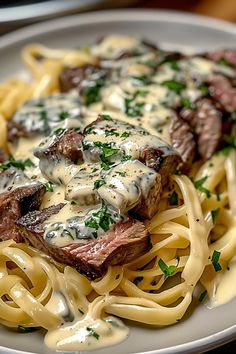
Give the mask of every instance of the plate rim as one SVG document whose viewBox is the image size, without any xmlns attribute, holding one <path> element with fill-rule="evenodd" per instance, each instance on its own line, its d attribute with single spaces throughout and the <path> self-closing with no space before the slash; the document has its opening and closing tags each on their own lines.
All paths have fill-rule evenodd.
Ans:
<svg viewBox="0 0 236 354">
<path fill-rule="evenodd" d="M 55 19 L 48 20 L 19 29 L 3 35 L 0 38 L 0 50 L 13 45 L 19 41 L 23 41 L 31 38 L 35 36 L 56 31 L 59 29 L 74 27 L 83 25 L 103 23 L 124 21 L 135 22 L 145 22 L 148 20 L 154 22 L 164 21 L 165 22 L 171 22 L 208 27 L 208 28 L 222 30 L 222 31 L 236 34 L 236 25 L 232 23 L 207 16 L 181 11 L 169 10 L 147 9 L 138 8 L 133 9 L 111 10 L 104 10 L 96 11 L 80 14 L 65 16 Z M 177 354 L 202 352 L 206 350 L 212 349 L 224 344 L 236 338 L 236 324 L 223 330 L 202 338 L 178 345 L 165 348 L 142 352 L 135 353 L 137 354 Z M 0 354 L 36 354 L 33 352 L 27 352 L 0 346 Z"/>
</svg>

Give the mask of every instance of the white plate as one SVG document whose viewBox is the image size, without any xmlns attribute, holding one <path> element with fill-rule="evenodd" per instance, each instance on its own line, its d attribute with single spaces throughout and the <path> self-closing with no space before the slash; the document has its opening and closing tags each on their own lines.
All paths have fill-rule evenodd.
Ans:
<svg viewBox="0 0 236 354">
<path fill-rule="evenodd" d="M 92 13 L 63 18 L 32 26 L 0 38 L 0 75 L 1 79 L 21 70 L 20 49 L 29 42 L 39 42 L 52 47 L 77 47 L 82 44 L 94 41 L 104 35 L 112 33 L 130 34 L 143 37 L 171 48 L 193 50 L 207 50 L 219 47 L 236 47 L 236 26 L 220 21 L 193 15 L 174 12 L 135 10 L 125 11 L 115 11 Z M 116 346 L 96 351 L 96 354 L 129 354 L 134 353 L 157 354 L 198 353 L 226 342 L 236 337 L 236 299 L 225 305 L 211 310 L 205 305 L 201 305 L 189 311 L 181 322 L 173 326 L 157 329 L 131 324 L 131 330 L 129 338 L 124 342 Z M 54 353 L 43 345 L 43 337 L 40 333 L 24 334 L 16 334 L 2 327 L 0 327 L 0 354 L 31 353 L 50 354 Z"/>
</svg>

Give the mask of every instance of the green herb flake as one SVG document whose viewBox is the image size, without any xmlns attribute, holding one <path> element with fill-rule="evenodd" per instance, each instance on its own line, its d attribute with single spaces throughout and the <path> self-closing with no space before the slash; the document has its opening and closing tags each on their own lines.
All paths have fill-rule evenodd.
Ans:
<svg viewBox="0 0 236 354">
<path fill-rule="evenodd" d="M 58 136 L 62 135 L 62 134 L 67 130 L 63 128 L 59 128 L 55 130 L 54 129 L 54 134 Z"/>
<path fill-rule="evenodd" d="M 207 96 L 209 93 L 209 89 L 206 85 L 202 84 L 198 87 L 198 88 L 204 96 Z"/>
<path fill-rule="evenodd" d="M 14 167 L 21 170 L 25 170 L 26 167 L 35 167 L 35 166 L 31 159 L 21 160 L 16 160 L 12 158 L 10 158 L 10 160 L 0 164 L 0 169 L 4 169 L 4 170 L 9 168 Z"/>
<path fill-rule="evenodd" d="M 111 136 L 115 136 L 118 137 L 119 135 L 119 133 L 113 130 L 105 130 L 105 137 Z"/>
<path fill-rule="evenodd" d="M 131 79 L 138 83 L 140 85 L 145 85 L 143 86 L 149 85 L 153 83 L 150 77 L 146 75 L 142 75 L 140 76 L 131 76 Z"/>
<path fill-rule="evenodd" d="M 111 225 L 115 223 L 115 222 L 112 218 L 110 213 L 107 211 L 107 207 L 105 203 L 103 202 L 101 209 L 97 212 L 92 214 L 94 216 L 92 217 L 98 218 L 98 225 L 103 229 L 101 230 L 105 231 L 105 232 L 109 230 Z"/>
<path fill-rule="evenodd" d="M 97 169 L 99 168 L 93 168 L 91 172 L 94 173 L 99 170 Z"/>
<path fill-rule="evenodd" d="M 217 62 L 217 64 L 223 66 L 227 67 L 231 67 L 232 66 L 230 62 L 227 60 L 223 58 L 220 58 Z"/>
<path fill-rule="evenodd" d="M 85 221 L 85 226 L 88 227 L 93 228 L 97 230 L 98 230 L 99 226 L 98 222 L 93 217 L 89 219 L 90 220 Z"/>
<path fill-rule="evenodd" d="M 54 187 L 52 182 L 48 181 L 50 182 L 45 183 L 44 185 L 46 189 L 47 192 L 53 192 L 54 191 Z"/>
<path fill-rule="evenodd" d="M 65 111 L 63 111 L 59 113 L 59 118 L 60 120 L 64 120 L 69 117 L 69 112 Z"/>
<path fill-rule="evenodd" d="M 193 181 L 195 188 L 203 193 L 205 193 L 208 199 L 209 198 L 211 197 L 211 194 L 209 190 L 204 187 L 203 186 L 203 185 L 207 179 L 209 177 L 207 176 L 204 177 L 198 180 L 194 181 Z"/>
<path fill-rule="evenodd" d="M 130 133 L 128 132 L 123 132 L 121 135 L 122 138 L 128 138 L 130 135 Z"/>
<path fill-rule="evenodd" d="M 184 97 L 180 99 L 182 100 L 180 101 L 181 105 L 188 108 L 192 108 L 192 103 L 189 98 Z"/>
<path fill-rule="evenodd" d="M 117 172 L 120 176 L 125 177 L 126 176 L 126 172 L 120 171 Z"/>
<path fill-rule="evenodd" d="M 184 89 L 186 88 L 186 84 L 175 80 L 166 80 L 161 83 L 162 85 L 167 87 L 168 89 L 176 92 L 179 93 Z"/>
<path fill-rule="evenodd" d="M 40 329 L 40 327 L 25 327 L 27 326 L 18 325 L 17 330 L 19 333 L 31 333 L 36 331 Z"/>
<path fill-rule="evenodd" d="M 161 258 L 158 262 L 158 264 L 163 273 L 164 273 L 165 277 L 168 277 L 173 276 L 178 266 L 179 262 L 179 258 L 177 258 L 177 263 L 176 265 L 172 265 L 168 266 Z"/>
<path fill-rule="evenodd" d="M 94 128 L 92 127 L 87 127 L 84 132 L 86 134 L 92 134 L 94 132 Z"/>
<path fill-rule="evenodd" d="M 207 290 L 206 290 L 204 291 L 200 294 L 198 301 L 200 302 L 203 302 L 206 298 L 207 294 Z"/>
<path fill-rule="evenodd" d="M 173 190 L 173 192 L 170 197 L 169 200 L 169 204 L 173 206 L 176 205 L 178 205 L 178 195 L 175 190 L 174 192 Z"/>
<path fill-rule="evenodd" d="M 219 262 L 219 257 L 220 259 L 221 252 L 214 250 L 211 260 L 212 263 L 216 272 L 220 271 L 221 269 L 222 271 L 222 268 Z"/>
<path fill-rule="evenodd" d="M 213 224 L 215 224 L 216 219 L 219 213 L 220 209 L 219 208 L 217 209 L 211 210 L 211 215 Z"/>
<path fill-rule="evenodd" d="M 130 155 L 125 155 L 123 156 L 122 157 L 121 162 L 124 162 L 132 159 L 132 156 Z"/>
<path fill-rule="evenodd" d="M 100 115 L 103 119 L 108 120 L 112 120 L 112 117 L 108 114 L 102 114 Z"/>
<path fill-rule="evenodd" d="M 142 112 L 141 111 L 145 104 L 145 103 L 138 102 L 136 103 L 133 102 L 133 98 L 125 98 L 125 114 L 131 117 L 135 117 L 142 116 Z"/>
<path fill-rule="evenodd" d="M 145 277 L 139 276 L 137 277 L 135 277 L 133 281 L 133 283 L 137 286 L 144 278 Z"/>
<path fill-rule="evenodd" d="M 83 314 L 84 316 L 84 311 L 79 308 L 78 310 L 82 316 Z"/>
<path fill-rule="evenodd" d="M 98 189 L 105 184 L 106 184 L 106 181 L 102 179 L 99 179 L 95 181 L 94 184 L 94 188 L 92 189 Z"/>
<path fill-rule="evenodd" d="M 90 333 L 87 335 L 92 336 L 98 340 L 99 340 L 100 335 L 96 332 L 90 327 L 86 327 L 86 330 Z"/>
</svg>

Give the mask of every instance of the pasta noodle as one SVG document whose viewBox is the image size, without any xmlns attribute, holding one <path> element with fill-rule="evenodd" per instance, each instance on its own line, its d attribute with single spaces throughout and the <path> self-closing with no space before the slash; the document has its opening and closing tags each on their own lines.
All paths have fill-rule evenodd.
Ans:
<svg viewBox="0 0 236 354">
<path fill-rule="evenodd" d="M 88 323 L 97 323 L 98 333 L 104 333 L 104 340 L 99 342 L 92 338 L 92 346 L 96 347 L 108 345 L 107 332 L 113 315 L 142 323 L 161 326 L 175 323 L 183 317 L 196 293 L 200 282 L 214 301 L 214 287 L 227 270 L 227 266 L 236 254 L 236 152 L 233 148 L 227 156 L 216 154 L 208 161 L 194 164 L 189 174 L 195 181 L 207 178 L 203 186 L 209 191 L 209 195 L 196 188 L 190 178 L 184 175 L 172 175 L 171 180 L 172 191 L 178 195 L 179 206 L 168 206 L 170 193 L 167 188 L 163 191 L 159 211 L 146 225 L 151 235 L 152 248 L 140 257 L 122 266 L 110 266 L 105 276 L 97 281 L 90 281 L 71 267 L 62 265 L 52 260 L 27 244 L 8 240 L 0 243 L 0 322 L 9 327 L 41 327 L 47 330 L 46 343 L 59 349 L 74 349 L 77 344 L 73 338 L 66 345 L 66 338 L 88 324 L 84 324 L 83 314 L 86 313 Z M 6 123 L 20 106 L 29 99 L 49 95 L 59 91 L 59 76 L 64 66 L 71 67 L 97 63 L 97 58 L 85 49 L 77 50 L 56 50 L 33 44 L 23 49 L 23 59 L 32 76 L 31 80 L 25 81 L 19 78 L 7 80 L 0 85 L 0 147 L 8 150 Z M 220 252 L 220 264 L 222 268 L 222 275 L 214 271 L 212 260 L 214 251 Z M 127 336 L 126 331 L 118 321 L 117 327 L 120 332 L 112 340 L 116 343 Z M 168 268 L 172 268 L 171 278 L 160 266 L 160 258 Z M 67 316 L 74 318 L 73 326 L 68 329 Z M 212 210 L 217 210 L 218 214 L 217 219 L 213 221 Z M 100 322 L 104 317 L 108 319 L 105 325 Z M 62 331 L 57 330 L 63 324 Z"/>
</svg>

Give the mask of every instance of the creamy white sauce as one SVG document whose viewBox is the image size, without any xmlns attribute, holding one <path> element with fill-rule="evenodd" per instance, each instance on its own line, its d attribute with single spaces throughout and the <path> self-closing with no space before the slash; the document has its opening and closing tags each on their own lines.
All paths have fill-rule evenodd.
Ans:
<svg viewBox="0 0 236 354">
<path fill-rule="evenodd" d="M 211 302 L 211 307 L 215 307 L 223 304 L 229 301 L 234 297 L 236 296 L 236 286 L 235 282 L 236 276 L 236 256 L 231 259 L 231 260 L 226 268 L 217 274 L 216 278 L 213 284 L 212 283 L 213 290 Z"/>
<path fill-rule="evenodd" d="M 58 329 L 52 330 L 47 333 L 45 338 L 45 342 L 47 346 L 53 349 L 62 350 L 76 351 L 81 350 L 89 350 L 96 349 L 113 345 L 118 343 L 124 340 L 128 337 L 129 332 L 127 327 L 118 319 L 114 317 L 110 316 L 106 317 L 103 319 L 93 319 L 88 315 L 82 320 L 77 320 L 72 324 L 63 326 Z"/>
</svg>

